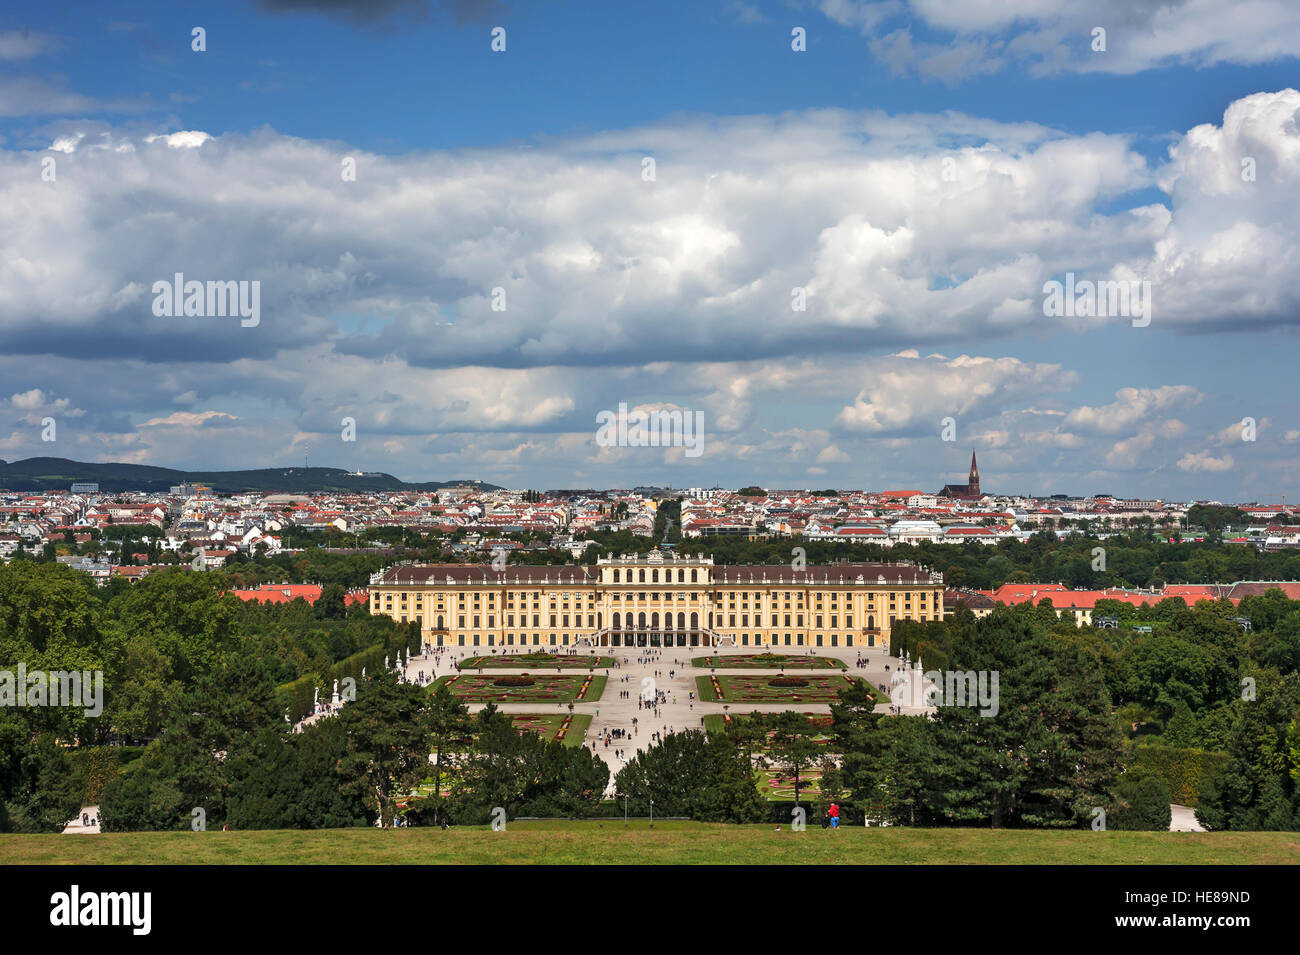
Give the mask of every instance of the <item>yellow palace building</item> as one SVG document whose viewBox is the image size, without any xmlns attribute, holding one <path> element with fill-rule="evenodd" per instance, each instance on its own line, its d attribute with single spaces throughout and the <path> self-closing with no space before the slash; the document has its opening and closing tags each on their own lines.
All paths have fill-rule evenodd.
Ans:
<svg viewBox="0 0 1300 955">
<path fill-rule="evenodd" d="M 709 558 L 652 551 L 648 554 L 601 558 L 595 566 L 510 565 L 500 571 L 484 564 L 401 564 L 373 577 L 369 589 L 370 611 L 404 622 L 419 620 L 426 644 L 489 647 L 665 646 L 854 647 L 888 646 L 892 624 L 901 619 L 926 621 L 944 618 L 942 575 L 913 565 L 885 563 L 839 563 L 819 566 L 717 565 Z"/>
</svg>

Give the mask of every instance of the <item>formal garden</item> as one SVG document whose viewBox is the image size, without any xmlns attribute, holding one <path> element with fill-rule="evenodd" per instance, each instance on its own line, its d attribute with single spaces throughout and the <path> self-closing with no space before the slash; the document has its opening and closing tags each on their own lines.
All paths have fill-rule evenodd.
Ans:
<svg viewBox="0 0 1300 955">
<path fill-rule="evenodd" d="M 862 680 L 842 674 L 819 676 L 807 674 L 796 676 L 754 676 L 725 674 L 696 677 L 698 691 L 702 702 L 715 701 L 729 703 L 820 703 L 829 704 L 839 701 L 839 692 Z"/>
<path fill-rule="evenodd" d="M 599 700 L 606 681 L 606 676 L 589 674 L 535 674 L 487 675 L 463 673 L 442 677 L 432 685 L 433 689 L 444 684 L 462 703 L 550 703 L 591 702 Z"/>
<path fill-rule="evenodd" d="M 691 662 L 695 667 L 731 669 L 847 669 L 847 664 L 835 658 L 806 654 L 787 654 L 764 652 L 748 654 L 710 655 L 693 658 Z"/>
<path fill-rule="evenodd" d="M 544 741 L 560 741 L 571 747 L 581 745 L 593 717 L 588 714 L 550 713 L 548 714 L 511 714 L 512 723 L 517 730 L 534 732 Z"/>
<path fill-rule="evenodd" d="M 535 651 L 526 653 L 503 653 L 499 655 L 480 655 L 461 662 L 460 667 L 461 672 L 480 669 L 577 669 L 588 670 L 613 667 L 614 661 L 611 657 L 594 655 L 559 654 Z"/>
<path fill-rule="evenodd" d="M 755 776 L 760 794 L 767 800 L 781 802 L 795 800 L 795 780 L 793 774 L 781 769 L 756 769 Z M 810 767 L 802 770 L 799 777 L 799 797 L 804 801 L 819 796 L 822 773 L 822 769 Z"/>
</svg>

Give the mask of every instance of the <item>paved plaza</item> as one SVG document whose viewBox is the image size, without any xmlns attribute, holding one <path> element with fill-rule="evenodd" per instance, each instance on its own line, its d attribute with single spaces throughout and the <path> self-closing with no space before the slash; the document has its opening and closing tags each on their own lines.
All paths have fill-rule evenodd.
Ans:
<svg viewBox="0 0 1300 955">
<path fill-rule="evenodd" d="M 609 676 L 601 700 L 574 703 L 574 712 L 593 716 L 584 743 L 607 762 L 613 775 L 639 750 L 652 745 L 653 734 L 704 728 L 703 718 L 709 714 L 796 711 L 829 715 L 830 705 L 805 702 L 764 703 L 700 701 L 695 677 L 709 675 L 710 669 L 691 665 L 691 658 L 717 653 L 724 661 L 714 672 L 718 675 L 776 676 L 779 671 L 725 667 L 725 657 L 760 652 L 765 648 L 741 647 L 677 647 L 655 648 L 603 647 L 579 649 L 580 654 L 613 657 L 614 667 L 593 671 Z M 839 659 L 849 667 L 843 671 L 787 668 L 786 675 L 843 673 L 865 679 L 874 687 L 890 688 L 890 678 L 898 664 L 884 648 L 818 647 L 812 651 L 814 655 Z M 412 658 L 406 669 L 407 679 L 414 679 L 421 670 L 427 677 L 431 667 L 438 678 L 455 672 L 455 662 L 483 654 L 483 648 L 445 648 L 439 658 L 423 656 Z M 567 712 L 567 704 L 514 703 L 497 705 L 503 713 Z M 656 690 L 666 694 L 666 700 L 656 709 L 637 706 L 643 693 L 652 699 Z M 540 672 L 522 667 L 484 670 L 495 675 Z M 788 655 L 807 653 L 809 648 L 778 649 Z M 923 708 L 903 706 L 902 713 L 924 712 Z M 888 712 L 889 704 L 879 704 L 876 711 Z M 483 704 L 468 704 L 471 712 L 481 709 Z M 626 738 L 617 738 L 615 730 L 626 732 Z"/>
</svg>

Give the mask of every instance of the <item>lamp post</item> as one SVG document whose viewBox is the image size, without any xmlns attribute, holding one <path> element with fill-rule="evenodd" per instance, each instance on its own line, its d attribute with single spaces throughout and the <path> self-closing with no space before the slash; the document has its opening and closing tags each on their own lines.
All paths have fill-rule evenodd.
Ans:
<svg viewBox="0 0 1300 955">
<path fill-rule="evenodd" d="M 653 799 L 651 796 L 649 799 L 649 803 L 650 819 L 649 828 L 654 828 L 653 817 Z"/>
</svg>

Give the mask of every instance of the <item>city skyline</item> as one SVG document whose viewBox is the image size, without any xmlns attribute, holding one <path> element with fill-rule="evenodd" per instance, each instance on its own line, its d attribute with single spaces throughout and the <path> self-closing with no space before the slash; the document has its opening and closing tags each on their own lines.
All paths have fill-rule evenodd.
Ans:
<svg viewBox="0 0 1300 955">
<path fill-rule="evenodd" d="M 672 4 L 613 12 L 594 4 L 264 2 L 219 9 L 141 5 L 127 21 L 104 12 L 42 11 L 42 24 L 0 19 L 0 156 L 4 266 L 0 311 L 0 458 L 46 456 L 188 468 L 293 466 L 302 460 L 418 481 L 475 478 L 507 487 L 740 486 L 933 489 L 962 478 L 972 448 L 993 491 L 1274 502 L 1289 494 L 1300 456 L 1293 373 L 1300 250 L 1300 93 L 1292 87 L 1300 15 L 1270 8 L 1242 18 L 1207 0 L 1215 16 L 1175 26 L 1163 12 L 1045 3 L 1018 17 L 985 6 L 945 12 L 928 3 Z M 698 448 L 600 442 L 600 420 L 620 407 L 699 419 Z M 1104 282 L 1149 283 L 1133 315 L 1053 311 L 1050 288 Z M 184 315 L 181 278 L 257 292 L 257 317 Z"/>
<path fill-rule="evenodd" d="M 788 492 L 813 493 L 822 490 L 872 495 L 905 491 L 956 505 L 974 505 L 983 497 L 1006 499 L 1068 497 L 1073 499 L 1110 498 L 1117 500 L 1143 500 L 1144 496 L 1108 489 L 1074 491 L 1057 489 L 987 488 L 968 497 L 957 492 L 969 485 L 946 484 L 935 491 L 927 490 L 935 482 L 934 477 L 920 476 L 914 481 L 885 486 L 842 484 L 834 488 L 824 483 L 782 485 L 752 479 L 729 485 L 714 483 L 684 485 L 658 484 L 632 478 L 619 483 L 584 488 L 600 492 L 646 488 L 683 493 L 699 490 L 732 492 L 749 487 L 759 487 L 769 494 Z M 357 479 L 391 477 L 413 486 L 404 492 L 411 493 L 423 484 L 458 485 L 481 485 L 507 492 L 566 492 L 580 488 L 531 484 L 507 485 L 477 474 L 431 474 L 403 477 L 378 469 L 343 469 L 325 461 L 305 464 L 286 463 L 265 468 L 205 467 L 190 469 L 174 468 L 162 462 L 144 466 L 174 471 L 177 480 L 198 480 L 199 475 L 265 473 L 268 478 L 279 472 L 283 477 L 281 491 L 320 494 L 329 492 L 293 485 L 295 475 L 318 470 L 335 471 Z M 78 494 L 78 481 L 91 481 L 94 476 L 56 481 L 44 476 L 39 484 L 24 485 L 21 479 L 0 472 L 0 491 L 29 491 L 39 493 L 61 493 L 70 490 Z M 1225 499 L 1224 504 L 1286 504 L 1286 493 L 1275 498 Z M 1210 502 L 1218 499 L 1204 495 L 1181 498 L 1156 493 L 1151 499 L 1173 502 Z M 0 468 L 42 460 L 64 461 L 68 459 L 41 456 L 14 461 L 0 460 Z M 109 495 L 128 493 L 159 493 L 155 490 L 100 490 L 97 482 L 90 493 Z M 107 462 L 68 462 L 92 468 L 133 464 Z M 218 496 L 230 496 L 242 493 L 233 489 L 207 489 Z M 375 489 L 359 489 L 364 493 L 385 493 Z M 975 473 L 973 460 L 968 477 Z"/>
</svg>

